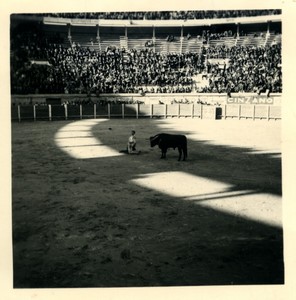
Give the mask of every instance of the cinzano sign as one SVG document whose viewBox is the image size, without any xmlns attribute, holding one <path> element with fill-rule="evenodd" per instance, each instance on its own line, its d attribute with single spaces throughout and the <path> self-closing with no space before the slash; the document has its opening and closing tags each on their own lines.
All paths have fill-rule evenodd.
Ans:
<svg viewBox="0 0 296 300">
<path fill-rule="evenodd" d="M 263 97 L 257 96 L 247 96 L 245 97 L 235 97 L 227 98 L 227 104 L 264 104 L 271 105 L 274 103 L 274 99 L 272 97 L 268 97 L 264 96 Z"/>
</svg>

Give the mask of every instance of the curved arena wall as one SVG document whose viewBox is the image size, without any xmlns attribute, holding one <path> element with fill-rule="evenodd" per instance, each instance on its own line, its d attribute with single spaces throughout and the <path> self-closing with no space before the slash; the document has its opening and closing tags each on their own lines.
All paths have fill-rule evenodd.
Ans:
<svg viewBox="0 0 296 300">
<path fill-rule="evenodd" d="M 148 117 L 152 118 L 183 117 L 187 117 L 205 119 L 225 119 L 230 118 L 245 119 L 276 120 L 281 119 L 281 94 L 261 95 L 253 95 L 237 94 L 229 97 L 225 94 L 202 94 L 146 95 L 142 96 L 133 94 L 129 95 L 102 95 L 98 96 L 92 95 L 66 95 L 16 95 L 12 96 L 11 121 L 35 120 L 61 120 L 91 118 L 135 118 Z"/>
</svg>

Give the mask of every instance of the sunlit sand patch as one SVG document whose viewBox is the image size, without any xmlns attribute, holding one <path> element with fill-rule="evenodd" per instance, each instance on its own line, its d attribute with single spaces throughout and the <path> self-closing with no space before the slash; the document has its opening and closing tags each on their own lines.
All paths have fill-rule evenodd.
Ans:
<svg viewBox="0 0 296 300">
<path fill-rule="evenodd" d="M 176 171 L 178 172 L 167 172 L 144 174 L 138 178 L 130 181 L 133 183 L 146 188 L 154 190 L 173 197 L 188 201 L 192 201 L 199 205 L 217 210 L 236 216 L 275 226 L 282 227 L 282 213 L 281 198 L 275 195 L 258 193 L 255 191 L 232 191 L 233 186 L 229 184 L 224 183 L 210 179 Z"/>
<path fill-rule="evenodd" d="M 104 157 L 119 156 L 123 154 L 115 150 L 110 147 L 104 145 L 100 140 L 93 136 L 92 131 L 92 127 L 102 122 L 107 120 L 97 119 L 95 120 L 82 120 L 68 124 L 60 129 L 55 136 L 55 142 L 58 147 L 72 157 L 78 159 L 84 159 Z"/>
<path fill-rule="evenodd" d="M 213 145 L 232 147 L 246 148 L 250 154 L 269 154 L 273 157 L 281 158 L 281 129 L 280 122 L 271 123 L 266 121 L 256 122 L 244 122 L 244 120 L 203 120 L 187 118 L 187 119 L 182 118 L 178 119 L 167 119 L 158 121 L 157 125 L 160 132 L 180 131 L 185 133 L 188 139 L 195 141 L 202 141 L 208 144 Z"/>
<path fill-rule="evenodd" d="M 71 131 L 65 130 L 64 132 L 62 128 L 61 130 L 59 130 L 55 137 L 57 139 L 69 138 L 86 137 L 91 137 L 92 135 L 91 131 L 80 130 Z M 65 127 L 67 127 L 66 125 Z M 89 128 L 87 129 L 89 130 Z"/>
</svg>

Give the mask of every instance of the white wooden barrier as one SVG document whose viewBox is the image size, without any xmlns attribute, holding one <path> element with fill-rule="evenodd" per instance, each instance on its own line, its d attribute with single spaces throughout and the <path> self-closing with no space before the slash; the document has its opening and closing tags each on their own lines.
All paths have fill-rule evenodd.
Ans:
<svg viewBox="0 0 296 300">
<path fill-rule="evenodd" d="M 64 105 L 64 109 L 56 109 L 55 105 L 40 106 L 36 105 L 16 106 L 12 106 L 12 114 L 11 119 L 20 121 L 28 119 L 36 121 L 42 119 L 52 120 L 57 118 L 72 119 L 95 118 L 101 117 L 108 118 L 116 117 L 123 118 L 136 118 L 147 117 L 152 118 L 187 117 L 205 119 L 227 119 L 227 118 L 276 120 L 281 119 L 281 106 L 259 105 L 247 105 L 231 104 L 220 106 L 193 104 L 109 104 L 105 106 L 101 106 L 97 104 L 93 104 L 93 110 L 91 106 L 86 107 L 80 104 L 79 106 Z"/>
</svg>

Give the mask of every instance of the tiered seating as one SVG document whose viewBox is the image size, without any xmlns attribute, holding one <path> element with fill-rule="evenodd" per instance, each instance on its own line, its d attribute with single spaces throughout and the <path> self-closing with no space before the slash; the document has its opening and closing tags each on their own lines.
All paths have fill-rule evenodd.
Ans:
<svg viewBox="0 0 296 300">
<path fill-rule="evenodd" d="M 276 34 L 274 38 L 274 44 L 281 44 L 282 40 L 282 38 L 281 34 Z"/>
<path fill-rule="evenodd" d="M 72 42 L 79 43 L 81 46 L 89 48 L 89 49 L 99 51 L 97 52 L 105 51 L 107 47 L 113 46 L 114 47 L 119 48 L 123 48 L 127 49 L 127 43 L 125 39 L 124 41 L 124 37 L 115 38 L 113 37 L 102 37 L 98 40 L 97 38 L 92 38 L 90 39 L 85 36 L 81 35 L 74 35 L 76 36 L 72 36 Z"/>
<path fill-rule="evenodd" d="M 97 40 L 96 36 L 91 35 L 83 33 L 75 33 L 77 34 L 73 34 L 71 38 L 71 41 L 81 45 L 81 46 L 90 48 L 90 49 L 99 51 L 100 50 L 100 46 Z"/>
<path fill-rule="evenodd" d="M 157 39 L 159 38 L 155 39 L 155 43 L 154 48 L 155 46 L 155 52 L 160 52 L 161 48 L 162 50 L 162 45 L 167 42 L 166 41 L 165 39 Z"/>
<path fill-rule="evenodd" d="M 260 47 L 264 47 L 266 42 L 266 37 L 265 35 L 261 35 L 257 36 L 253 33 L 251 33 L 244 36 L 240 36 L 238 37 L 236 45 L 239 46 L 251 46 Z"/>
<path fill-rule="evenodd" d="M 129 49 L 137 49 L 139 50 L 145 48 L 145 44 L 147 41 L 147 39 L 135 38 L 132 39 L 128 38 L 127 43 L 128 50 Z"/>
<path fill-rule="evenodd" d="M 267 35 L 266 46 L 270 46 L 274 44 L 281 44 L 281 34 L 277 34 L 273 32 L 270 32 L 268 36 Z"/>
<path fill-rule="evenodd" d="M 230 48 L 236 45 L 236 38 L 232 37 L 221 37 L 220 39 L 216 40 L 210 40 L 209 43 L 210 46 L 221 46 L 223 45 L 229 48 Z"/>
<path fill-rule="evenodd" d="M 120 36 L 120 48 L 123 49 L 121 48 L 128 49 L 128 45 L 127 38 L 124 36 Z"/>
<path fill-rule="evenodd" d="M 155 40 L 155 51 L 158 52 L 165 54 L 168 53 L 180 53 L 181 49 L 181 40 L 169 42 L 165 39 L 157 38 Z"/>
<path fill-rule="evenodd" d="M 120 37 L 117 38 L 104 36 L 100 38 L 100 47 L 101 51 L 105 51 L 107 47 L 113 46 L 117 48 L 121 48 Z"/>
<path fill-rule="evenodd" d="M 165 49 L 166 49 L 166 53 L 180 53 L 181 49 L 181 41 L 179 40 L 177 41 L 171 42 L 167 42 Z"/>
<path fill-rule="evenodd" d="M 203 45 L 203 40 L 201 39 L 189 39 L 183 38 L 182 45 L 182 53 L 191 52 L 196 53 L 200 53 L 201 49 Z"/>
</svg>

